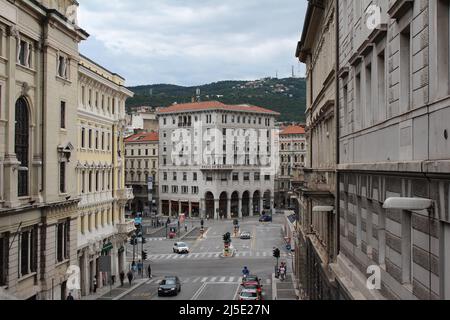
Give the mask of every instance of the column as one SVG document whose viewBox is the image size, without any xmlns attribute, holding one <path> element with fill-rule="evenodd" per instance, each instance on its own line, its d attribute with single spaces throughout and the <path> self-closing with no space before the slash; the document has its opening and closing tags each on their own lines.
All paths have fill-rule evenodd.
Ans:
<svg viewBox="0 0 450 320">
<path fill-rule="evenodd" d="M 241 198 L 239 198 L 238 203 L 238 216 L 241 220 L 243 217 L 242 206 L 243 208 L 242 203 L 243 199 Z"/>
<path fill-rule="evenodd" d="M 215 220 L 219 220 L 220 205 L 220 201 L 219 199 L 215 199 L 214 202 L 215 202 L 214 213 L 214 218 Z"/>
<path fill-rule="evenodd" d="M 182 203 L 179 199 L 178 204 L 178 216 L 179 216 L 183 213 L 182 210 Z"/>
<path fill-rule="evenodd" d="M 200 199 L 199 205 L 199 209 L 200 217 L 201 219 L 205 219 L 206 217 L 206 206 L 205 199 Z"/>
<path fill-rule="evenodd" d="M 189 218 L 192 218 L 192 204 L 190 200 L 189 202 L 189 211 L 188 215 L 189 213 Z"/>
<path fill-rule="evenodd" d="M 229 219 L 229 221 L 232 217 L 231 208 L 231 197 L 227 199 L 227 219 Z"/>
<path fill-rule="evenodd" d="M 157 212 L 158 216 L 160 214 L 162 214 L 162 201 L 163 200 L 159 199 L 158 204 L 158 214 Z"/>
<path fill-rule="evenodd" d="M 249 201 L 250 205 L 249 216 L 252 217 L 254 216 L 254 201 L 253 196 L 252 199 L 251 197 Z"/>
<path fill-rule="evenodd" d="M 270 202 L 270 208 L 273 215 L 274 212 L 274 197 L 271 197 Z"/>
<path fill-rule="evenodd" d="M 259 203 L 259 210 L 258 215 L 262 215 L 262 213 L 264 209 L 264 195 L 261 195 Z"/>
</svg>

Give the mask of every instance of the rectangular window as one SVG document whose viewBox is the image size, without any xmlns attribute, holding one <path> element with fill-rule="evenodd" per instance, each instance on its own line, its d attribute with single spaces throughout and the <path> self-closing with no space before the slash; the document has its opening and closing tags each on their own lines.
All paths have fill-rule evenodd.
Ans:
<svg viewBox="0 0 450 320">
<path fill-rule="evenodd" d="M 92 149 L 92 129 L 89 129 L 88 139 L 88 143 L 89 149 Z"/>
<path fill-rule="evenodd" d="M 9 249 L 8 242 L 9 242 L 7 237 L 5 236 L 7 235 L 0 235 L 0 286 L 4 286 L 7 285 L 8 258 L 9 254 L 8 249 Z"/>
<path fill-rule="evenodd" d="M 359 125 L 358 126 L 358 129 L 362 128 L 361 121 L 362 121 L 361 114 L 362 113 L 361 106 L 361 74 L 357 74 L 355 78 L 355 102 L 354 106 L 355 120 L 355 124 Z"/>
<path fill-rule="evenodd" d="M 177 174 L 175 171 L 173 174 L 173 181 L 177 181 Z"/>
<path fill-rule="evenodd" d="M 81 147 L 84 148 L 85 148 L 85 128 L 82 128 L 81 133 Z"/>
<path fill-rule="evenodd" d="M 386 66 L 385 55 L 384 50 L 378 55 L 377 61 L 378 67 L 378 115 L 375 120 L 376 122 L 383 121 L 387 119 L 387 113 L 386 82 L 387 84 L 386 77 Z"/>
<path fill-rule="evenodd" d="M 96 131 L 95 136 L 95 149 L 98 150 L 99 148 L 99 131 Z"/>
<path fill-rule="evenodd" d="M 343 124 L 343 128 L 349 128 L 348 113 L 348 90 L 347 79 L 343 79 L 345 80 L 343 81 L 345 84 L 343 88 L 343 119 L 344 123 Z M 348 132 L 351 130 L 347 129 L 346 133 L 350 133 Z"/>
<path fill-rule="evenodd" d="M 168 193 L 168 186 L 162 186 L 162 193 Z"/>
<path fill-rule="evenodd" d="M 370 64 L 366 66 L 365 75 L 366 79 L 366 89 L 365 91 L 366 99 L 364 117 L 364 125 L 365 127 L 370 126 L 373 124 L 372 119 L 372 65 Z"/>
<path fill-rule="evenodd" d="M 227 182 L 228 180 L 228 174 L 226 173 L 222 173 L 221 177 L 221 181 L 223 182 Z"/>
<path fill-rule="evenodd" d="M 172 186 L 172 192 L 173 194 L 177 194 L 178 192 L 178 186 Z"/>
<path fill-rule="evenodd" d="M 68 244 L 70 239 L 69 238 L 69 222 L 62 222 L 64 223 L 59 223 L 57 226 L 57 262 L 60 263 L 68 259 Z"/>
<path fill-rule="evenodd" d="M 60 165 L 60 193 L 64 194 L 65 192 L 66 194 L 66 164 L 65 162 L 61 162 Z"/>
<path fill-rule="evenodd" d="M 37 229 L 33 229 L 26 231 L 22 231 L 19 238 L 19 247 L 20 251 L 19 256 L 20 261 L 19 266 L 20 266 L 19 271 L 19 278 L 23 277 L 32 273 L 36 272 L 37 268 Z"/>
<path fill-rule="evenodd" d="M 61 101 L 60 108 L 60 128 L 65 129 L 66 127 L 66 119 L 65 121 L 66 113 L 66 103 L 65 101 Z"/>
<path fill-rule="evenodd" d="M 101 139 L 101 149 L 104 150 L 105 150 L 105 134 L 106 133 L 102 132 Z"/>
<path fill-rule="evenodd" d="M 258 172 L 259 173 L 255 173 L 254 178 L 255 181 L 260 181 L 260 173 Z"/>
<path fill-rule="evenodd" d="M 411 109 L 410 101 L 411 87 L 411 42 L 410 25 L 400 33 L 400 76 L 401 74 L 400 84 L 401 94 L 400 99 L 401 109 L 400 107 L 401 113 L 405 112 Z"/>
<path fill-rule="evenodd" d="M 165 171 L 163 174 L 163 180 L 166 181 L 167 181 L 167 174 Z"/>
<path fill-rule="evenodd" d="M 193 181 L 197 181 L 198 179 L 198 174 L 197 173 L 193 173 Z"/>
<path fill-rule="evenodd" d="M 239 181 L 239 173 L 233 173 L 232 180 L 235 181 Z"/>
<path fill-rule="evenodd" d="M 182 194 L 188 194 L 189 193 L 189 189 L 188 191 L 189 188 L 186 186 L 182 186 Z"/>
<path fill-rule="evenodd" d="M 206 181 L 208 182 L 212 182 L 213 180 L 213 175 L 210 173 L 209 172 L 206 176 Z"/>
<path fill-rule="evenodd" d="M 99 187 L 99 174 L 98 170 L 95 174 L 95 181 L 96 191 L 98 192 L 100 190 Z"/>
<path fill-rule="evenodd" d="M 265 181 L 270 181 L 271 180 L 271 176 L 269 175 L 265 175 Z"/>
<path fill-rule="evenodd" d="M 81 187 L 81 193 L 84 194 L 85 192 L 85 172 L 83 171 L 81 175 L 82 176 Z"/>
<path fill-rule="evenodd" d="M 244 173 L 244 181 L 250 181 L 250 173 Z"/>
<path fill-rule="evenodd" d="M 187 181 L 187 173 L 183 173 L 183 181 Z"/>
</svg>

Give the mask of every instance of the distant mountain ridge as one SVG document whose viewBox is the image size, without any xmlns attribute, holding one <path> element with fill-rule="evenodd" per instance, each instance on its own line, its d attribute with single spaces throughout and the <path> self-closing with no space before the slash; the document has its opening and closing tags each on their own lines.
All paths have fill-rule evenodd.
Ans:
<svg viewBox="0 0 450 320">
<path fill-rule="evenodd" d="M 287 78 L 281 79 L 267 78 L 265 79 L 250 81 L 223 81 L 199 86 L 187 87 L 168 84 L 160 84 L 129 87 L 129 89 L 135 93 L 135 97 L 127 100 L 126 105 L 128 113 L 138 106 L 167 107 L 175 103 L 189 103 L 196 94 L 198 88 L 200 91 L 200 97 L 201 101 L 215 100 L 228 104 L 250 104 L 266 108 L 281 113 L 279 121 L 288 121 L 305 122 L 306 96 L 306 82 L 304 78 Z"/>
</svg>

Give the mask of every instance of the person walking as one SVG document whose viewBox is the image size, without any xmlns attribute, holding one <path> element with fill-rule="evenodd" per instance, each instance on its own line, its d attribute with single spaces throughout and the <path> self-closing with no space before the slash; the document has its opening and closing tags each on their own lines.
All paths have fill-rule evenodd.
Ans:
<svg viewBox="0 0 450 320">
<path fill-rule="evenodd" d="M 125 274 L 123 270 L 120 272 L 119 278 L 120 276 L 121 287 L 122 287 L 124 286 Z"/>
<path fill-rule="evenodd" d="M 96 293 L 97 289 L 97 276 L 94 276 L 93 283 L 93 292 Z"/>
<path fill-rule="evenodd" d="M 70 291 L 66 299 L 66 300 L 70 301 L 68 300 L 74 300 L 74 297 L 73 297 L 71 292 Z"/>
<path fill-rule="evenodd" d="M 152 278 L 152 272 L 151 265 L 149 263 L 147 270 L 148 276 L 151 280 Z"/>
<path fill-rule="evenodd" d="M 137 268 L 138 266 L 138 274 L 139 276 L 143 276 L 143 264 L 141 260 L 138 262 Z"/>
<path fill-rule="evenodd" d="M 128 279 L 130 287 L 131 287 L 133 278 L 133 273 L 130 269 L 129 272 L 127 274 Z"/>
</svg>

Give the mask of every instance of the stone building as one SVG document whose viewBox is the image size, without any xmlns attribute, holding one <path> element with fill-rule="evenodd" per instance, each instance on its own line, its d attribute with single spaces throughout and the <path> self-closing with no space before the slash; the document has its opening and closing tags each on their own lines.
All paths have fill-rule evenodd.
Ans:
<svg viewBox="0 0 450 320">
<path fill-rule="evenodd" d="M 143 213 L 147 215 L 158 210 L 159 196 L 158 190 L 159 182 L 158 166 L 159 148 L 159 134 L 156 132 L 143 132 L 131 136 L 125 139 L 125 152 L 126 170 L 125 177 L 126 185 L 132 187 L 135 198 L 131 204 L 131 211 Z"/>
<path fill-rule="evenodd" d="M 196 217 L 208 217 L 212 219 L 253 216 L 261 214 L 264 208 L 270 210 L 274 208 L 274 192 L 275 176 L 278 169 L 278 137 L 275 125 L 276 112 L 250 105 L 227 105 L 214 101 L 209 101 L 171 106 L 158 112 L 160 132 L 159 159 L 159 187 L 160 205 L 159 212 L 166 215 L 176 216 L 182 213 Z"/>
<path fill-rule="evenodd" d="M 293 190 L 297 187 L 301 186 L 303 178 L 303 169 L 306 163 L 307 149 L 307 144 L 304 126 L 292 125 L 287 127 L 282 128 L 279 135 L 280 145 L 279 155 L 280 157 L 280 168 L 276 180 L 275 200 L 277 208 L 289 208 L 295 205 L 291 200 L 291 196 L 294 196 Z"/>
<path fill-rule="evenodd" d="M 352 299 L 450 299 L 450 169 L 449 165 L 450 153 L 449 131 L 450 127 L 449 25 L 450 5 L 448 1 L 404 1 L 382 0 L 375 2 L 381 10 L 381 23 L 371 26 L 374 12 L 366 13 L 365 1 L 339 1 L 340 23 L 339 50 L 340 132 L 339 136 L 340 240 L 340 252 L 335 268 L 338 283 L 344 287 Z M 408 206 L 409 199 L 403 199 L 404 207 L 397 206 L 395 210 L 382 209 L 384 202 L 390 197 L 411 198 L 426 198 L 434 201 L 434 207 L 429 210 L 414 211 Z M 366 286 L 369 266 L 378 267 L 381 273 L 381 290 L 368 290 Z"/>
<path fill-rule="evenodd" d="M 77 176 L 78 196 L 81 200 L 78 205 L 78 263 L 80 270 L 81 294 L 86 295 L 93 291 L 93 281 L 96 276 L 98 289 L 109 284 L 110 276 L 115 275 L 117 280 L 121 270 L 126 271 L 125 260 L 126 256 L 125 249 L 128 233 L 134 230 L 134 221 L 125 222 L 125 205 L 134 198 L 132 190 L 125 187 L 125 165 L 123 133 L 125 126 L 125 102 L 127 98 L 132 97 L 133 93 L 124 87 L 125 81 L 122 77 L 109 71 L 86 57 L 81 56 L 78 69 L 79 74 L 77 128 L 78 133 L 77 154 Z M 99 258 L 103 255 L 110 255 L 112 262 L 112 269 L 110 275 L 103 274 L 99 268 Z"/>
<path fill-rule="evenodd" d="M 73 265 L 77 265 L 77 207 L 79 200 L 77 196 L 75 167 L 77 162 L 76 146 L 77 138 L 77 105 L 78 65 L 79 61 L 78 44 L 89 35 L 75 24 L 77 2 L 73 0 L 59 1 L 12 1 L 0 0 L 0 289 L 4 294 L 22 299 L 36 299 L 45 300 L 65 298 L 67 291 L 68 269 Z"/>
<path fill-rule="evenodd" d="M 306 64 L 307 90 L 307 123 L 306 132 L 308 148 L 307 162 L 304 171 L 305 185 L 297 190 L 297 197 L 300 201 L 300 210 L 298 228 L 298 238 L 296 246 L 296 271 L 302 295 L 307 300 L 335 299 L 334 280 L 330 267 L 337 257 L 336 235 L 337 218 L 333 209 L 335 204 L 336 190 L 336 103 L 335 76 L 336 64 L 335 45 L 336 33 L 336 18 L 335 1 L 329 0 L 322 1 L 309 1 L 303 30 L 296 54 L 300 61 Z"/>
</svg>

